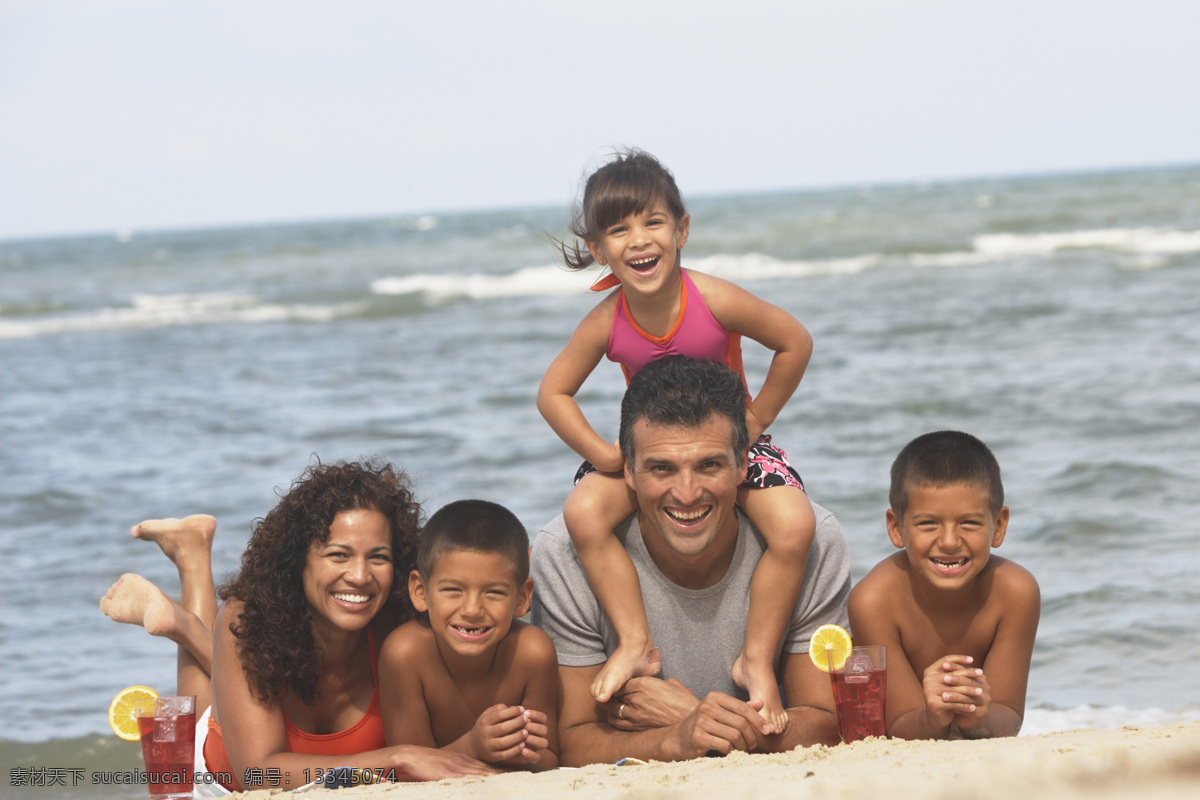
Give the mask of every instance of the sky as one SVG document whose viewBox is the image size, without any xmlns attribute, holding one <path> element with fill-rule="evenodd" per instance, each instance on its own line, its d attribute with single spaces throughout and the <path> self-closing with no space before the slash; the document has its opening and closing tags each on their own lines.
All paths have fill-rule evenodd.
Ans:
<svg viewBox="0 0 1200 800">
<path fill-rule="evenodd" d="M 468 2 L 209 0 L 0 0 L 0 238 L 383 216 L 570 203 L 586 170 L 619 145 L 649 149 L 674 171 L 686 196 L 1200 163 L 1200 4 L 1189 0 L 1018 0 L 958 2 L 919 0 L 612 2 Z"/>
</svg>

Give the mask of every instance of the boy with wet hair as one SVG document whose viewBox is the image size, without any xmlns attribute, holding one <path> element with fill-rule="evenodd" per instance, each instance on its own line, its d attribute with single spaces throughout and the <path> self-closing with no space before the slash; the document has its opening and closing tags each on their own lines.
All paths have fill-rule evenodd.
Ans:
<svg viewBox="0 0 1200 800">
<path fill-rule="evenodd" d="M 976 738 L 1016 735 L 1021 726 L 1032 651 L 1040 612 L 1040 594 L 1037 582 L 1027 570 L 989 552 L 1003 542 L 1009 520 L 998 463 L 991 452 L 979 439 L 962 432 L 944 431 L 920 435 L 902 450 L 891 468 L 890 507 L 885 516 L 890 542 L 903 550 L 881 561 L 852 591 L 848 606 L 855 645 L 884 645 L 888 647 L 887 729 L 890 736 L 908 739 Z"/>
<path fill-rule="evenodd" d="M 380 700 L 388 745 L 406 744 L 455 750 L 503 768 L 542 770 L 558 766 L 557 713 L 559 680 L 554 645 L 543 631 L 518 619 L 529 611 L 533 587 L 529 574 L 528 536 L 520 521 L 505 507 L 481 499 L 452 502 L 434 514 L 422 532 L 416 570 L 410 572 L 408 590 L 415 609 L 421 614 L 390 633 L 380 652 Z"/>
</svg>

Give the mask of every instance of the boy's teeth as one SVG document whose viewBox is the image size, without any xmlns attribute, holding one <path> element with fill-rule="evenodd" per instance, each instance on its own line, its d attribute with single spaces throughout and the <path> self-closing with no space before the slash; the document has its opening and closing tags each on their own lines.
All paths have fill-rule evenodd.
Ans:
<svg viewBox="0 0 1200 800">
<path fill-rule="evenodd" d="M 965 564 L 967 559 L 964 557 L 959 559 L 951 560 L 935 558 L 934 560 L 937 564 L 948 567 L 959 566 Z"/>
<path fill-rule="evenodd" d="M 345 602 L 356 603 L 364 603 L 368 601 L 370 597 L 369 595 L 350 594 L 342 593 L 334 593 L 335 598 Z"/>
</svg>

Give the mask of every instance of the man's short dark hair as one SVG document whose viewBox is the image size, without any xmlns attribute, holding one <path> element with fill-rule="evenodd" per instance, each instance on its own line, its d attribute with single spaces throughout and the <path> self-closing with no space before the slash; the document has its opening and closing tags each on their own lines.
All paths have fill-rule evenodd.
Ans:
<svg viewBox="0 0 1200 800">
<path fill-rule="evenodd" d="M 450 552 L 469 551 L 500 554 L 509 560 L 515 572 L 518 586 L 524 583 L 529 573 L 528 536 L 524 527 L 513 513 L 503 506 L 485 500 L 459 500 L 446 505 L 434 514 L 421 532 L 417 560 L 417 568 L 423 580 L 428 581 L 438 560 Z"/>
<path fill-rule="evenodd" d="M 732 426 L 732 446 L 739 459 L 749 446 L 748 433 L 745 421 L 747 393 L 743 380 L 739 374 L 723 364 L 676 355 L 670 355 L 649 363 L 637 372 L 630 382 L 622 402 L 619 445 L 627 460 L 632 464 L 634 457 L 633 426 L 638 419 L 645 419 L 648 424 L 698 429 L 706 423 L 714 413 L 729 419 Z"/>
<path fill-rule="evenodd" d="M 890 506 L 895 515 L 902 520 L 907 506 L 908 494 L 913 488 L 925 486 L 938 487 L 961 483 L 977 486 L 987 492 L 992 516 L 998 515 L 1004 503 L 1004 493 L 998 462 L 988 447 L 976 437 L 966 433 L 955 431 L 940 431 L 925 434 L 916 438 L 903 448 L 891 467 Z"/>
</svg>

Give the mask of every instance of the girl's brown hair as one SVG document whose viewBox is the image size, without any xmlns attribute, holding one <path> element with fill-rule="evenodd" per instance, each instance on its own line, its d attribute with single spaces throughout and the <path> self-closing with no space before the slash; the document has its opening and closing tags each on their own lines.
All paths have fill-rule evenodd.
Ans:
<svg viewBox="0 0 1200 800">
<path fill-rule="evenodd" d="M 677 223 L 687 214 L 683 200 L 672 173 L 652 155 L 637 149 L 619 150 L 613 159 L 590 175 L 586 182 L 582 199 L 574 211 L 570 228 L 577 240 L 569 246 L 565 241 L 554 240 L 568 269 L 583 270 L 595 262 L 582 242 L 598 242 L 607 228 L 632 214 L 639 213 L 659 202 L 664 204 Z"/>
</svg>

